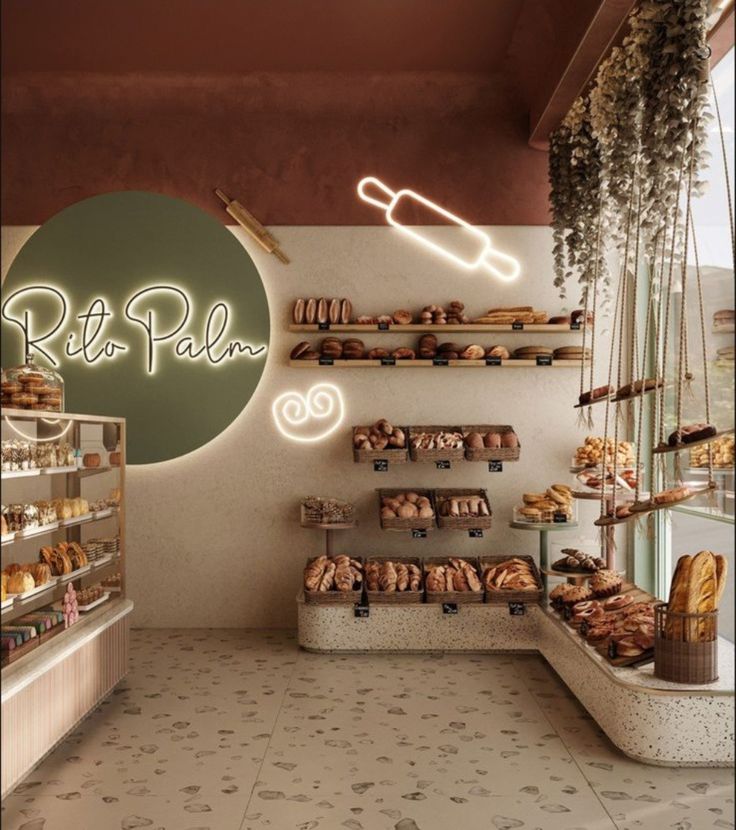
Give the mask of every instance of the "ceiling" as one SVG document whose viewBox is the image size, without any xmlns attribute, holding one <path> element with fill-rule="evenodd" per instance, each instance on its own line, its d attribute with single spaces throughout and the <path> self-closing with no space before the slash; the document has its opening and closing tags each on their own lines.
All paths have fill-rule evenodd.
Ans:
<svg viewBox="0 0 736 830">
<path fill-rule="evenodd" d="M 258 0 L 69 0 L 3 0 L 3 70 L 10 71 L 152 72 L 221 73 L 327 71 L 428 71 L 493 72 L 501 69 L 525 0 Z"/>
</svg>

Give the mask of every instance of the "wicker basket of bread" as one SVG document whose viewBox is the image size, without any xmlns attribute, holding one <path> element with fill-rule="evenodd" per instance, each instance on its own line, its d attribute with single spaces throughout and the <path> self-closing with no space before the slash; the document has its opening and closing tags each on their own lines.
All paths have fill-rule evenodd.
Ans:
<svg viewBox="0 0 736 830">
<path fill-rule="evenodd" d="M 465 458 L 469 461 L 514 461 L 520 458 L 520 445 L 513 427 L 509 425 L 468 425 L 461 427 L 465 445 Z"/>
<path fill-rule="evenodd" d="M 424 596 L 422 567 L 420 558 L 397 558 L 377 556 L 367 557 L 365 568 L 365 580 L 368 600 L 372 604 L 422 604 Z"/>
<path fill-rule="evenodd" d="M 425 594 L 427 603 L 454 603 L 458 604 L 477 603 L 482 603 L 484 599 L 483 587 L 480 579 L 478 559 L 473 558 L 445 557 L 428 557 L 423 559 L 423 567 L 425 578 Z"/>
<path fill-rule="evenodd" d="M 462 461 L 465 457 L 465 450 L 463 436 L 460 427 L 452 426 L 440 426 L 431 425 L 427 426 L 409 426 L 409 450 L 411 459 L 417 462 Z"/>
<path fill-rule="evenodd" d="M 381 527 L 386 530 L 395 530 L 408 531 L 416 529 L 421 530 L 429 530 L 435 526 L 435 511 L 430 490 L 378 489 Z"/>
<path fill-rule="evenodd" d="M 408 428 L 394 426 L 385 419 L 381 419 L 369 427 L 353 426 L 353 455 L 354 461 L 364 463 L 379 460 L 386 460 L 394 464 L 408 462 Z"/>
<path fill-rule="evenodd" d="M 714 682 L 718 677 L 717 643 L 718 639 L 718 605 L 725 589 L 727 577 L 727 561 L 724 556 L 703 550 L 694 556 L 686 555 L 680 557 L 672 578 L 668 603 L 655 607 L 655 676 L 672 682 L 700 684 Z"/>
<path fill-rule="evenodd" d="M 491 528 L 492 523 L 492 513 L 486 490 L 482 489 L 436 489 L 434 494 L 438 526 L 445 529 L 463 530 Z"/>
<path fill-rule="evenodd" d="M 309 604 L 353 604 L 360 601 L 363 587 L 363 564 L 361 558 L 353 558 L 344 554 L 333 557 L 323 555 L 308 559 L 304 571 L 304 590 L 305 602 Z"/>
<path fill-rule="evenodd" d="M 532 557 L 521 554 L 521 556 L 494 556 L 481 558 L 480 563 L 486 603 L 499 604 L 510 602 L 535 603 L 541 602 L 544 592 L 540 573 Z"/>
</svg>

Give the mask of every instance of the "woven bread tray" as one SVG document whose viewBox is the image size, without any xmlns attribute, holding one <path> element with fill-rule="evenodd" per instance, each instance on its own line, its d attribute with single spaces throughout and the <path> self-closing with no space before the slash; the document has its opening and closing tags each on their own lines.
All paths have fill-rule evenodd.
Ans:
<svg viewBox="0 0 736 830">
<path fill-rule="evenodd" d="M 436 513 L 436 509 L 432 495 L 432 491 L 425 489 L 397 488 L 385 489 L 377 489 L 379 500 L 379 516 L 381 527 L 386 530 L 394 530 L 409 531 L 415 529 L 420 529 L 429 530 L 435 528 Z M 405 492 L 414 492 L 421 496 L 425 496 L 429 499 L 435 515 L 430 518 L 422 518 L 418 517 L 408 518 L 383 518 L 380 516 L 383 497 L 394 497 Z"/>
<path fill-rule="evenodd" d="M 409 456 L 408 450 L 409 436 L 409 427 L 400 427 L 404 433 L 405 437 L 405 448 L 397 448 L 388 446 L 384 449 L 380 450 L 376 449 L 362 449 L 356 448 L 353 444 L 353 458 L 355 462 L 363 463 L 370 462 L 377 460 L 387 460 L 390 464 L 407 463 Z M 353 438 L 359 429 L 367 429 L 359 426 L 354 426 L 352 432 Z"/>
<path fill-rule="evenodd" d="M 513 448 L 507 448 L 503 447 L 499 448 L 471 448 L 466 445 L 465 450 L 465 458 L 469 461 L 517 461 L 520 457 L 520 446 Z M 483 435 L 490 432 L 498 433 L 502 435 L 515 432 L 514 428 L 510 425 L 468 425 L 460 428 L 465 439 L 470 432 L 477 432 Z"/>
<path fill-rule="evenodd" d="M 437 489 L 433 491 L 433 503 L 437 518 L 437 523 L 440 528 L 455 530 L 486 529 L 492 527 L 492 513 L 486 490 L 477 488 L 473 489 L 455 489 Z M 485 516 L 469 516 L 461 517 L 441 516 L 439 510 L 440 501 L 450 498 L 456 498 L 460 499 L 470 497 L 482 497 L 488 507 L 489 515 Z"/>
<path fill-rule="evenodd" d="M 481 577 L 484 587 L 486 604 L 502 604 L 512 602 L 532 604 L 542 602 L 544 591 L 539 569 L 531 556 L 514 554 L 507 556 L 489 556 L 480 558 Z M 529 563 L 537 585 L 537 589 L 525 591 L 520 590 L 496 589 L 489 589 L 485 587 L 484 573 L 488 568 L 511 558 L 517 558 Z"/>
<path fill-rule="evenodd" d="M 418 566 L 422 572 L 421 582 L 419 591 L 396 591 L 392 592 L 367 590 L 366 593 L 370 604 L 418 604 L 424 602 L 424 576 L 421 559 L 416 557 L 403 557 L 371 556 L 366 558 L 366 564 L 371 561 L 380 562 L 390 561 L 396 563 L 413 564 Z"/>
<path fill-rule="evenodd" d="M 425 602 L 432 604 L 452 603 L 463 604 L 484 603 L 484 592 L 482 588 L 479 592 L 468 591 L 453 591 L 431 592 L 426 589 L 426 583 L 427 565 L 438 564 L 442 565 L 449 564 L 449 557 L 445 556 L 438 557 L 425 557 L 423 560 L 423 568 L 425 592 Z M 480 580 L 479 565 L 477 558 L 471 557 L 456 557 L 463 559 L 473 566 Z"/>
<path fill-rule="evenodd" d="M 362 594 L 362 582 L 361 586 L 358 590 L 346 591 L 339 591 L 333 588 L 328 591 L 308 591 L 304 588 L 305 604 L 354 604 L 360 602 Z M 319 557 L 309 557 L 306 561 L 305 566 L 318 558 Z M 362 563 L 363 561 L 361 557 L 350 557 Z"/>
<path fill-rule="evenodd" d="M 412 439 L 416 436 L 423 433 L 454 432 L 461 433 L 461 428 L 457 426 L 441 426 L 432 425 L 428 426 L 413 426 L 409 427 L 409 453 L 412 461 L 419 462 L 454 461 L 462 461 L 465 457 L 465 449 L 463 445 L 455 449 L 448 448 L 438 449 L 416 449 L 412 447 Z"/>
</svg>

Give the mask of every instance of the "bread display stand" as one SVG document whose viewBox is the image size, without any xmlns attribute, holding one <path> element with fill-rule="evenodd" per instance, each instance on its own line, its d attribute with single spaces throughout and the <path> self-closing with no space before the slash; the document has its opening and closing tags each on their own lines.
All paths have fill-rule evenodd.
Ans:
<svg viewBox="0 0 736 830">
<path fill-rule="evenodd" d="M 301 527 L 305 528 L 321 530 L 325 531 L 325 547 L 324 552 L 328 557 L 332 557 L 333 547 L 333 532 L 337 531 L 354 529 L 357 525 L 357 521 L 347 522 L 317 522 L 306 519 L 304 513 L 304 509 L 302 505 L 301 512 Z"/>
<path fill-rule="evenodd" d="M 721 767 L 734 765 L 734 661 L 732 645 L 723 639 L 719 644 L 718 682 L 691 686 L 671 683 L 654 677 L 654 663 L 632 667 L 614 667 L 553 611 L 535 603 L 524 606 L 524 615 L 514 615 L 506 604 L 471 604 L 459 606 L 456 615 L 445 614 L 442 604 L 371 605 L 369 617 L 357 618 L 353 607 L 307 605 L 301 592 L 297 599 L 299 645 L 307 651 L 324 653 L 413 652 L 539 653 L 558 674 L 615 745 L 628 756 L 645 763 L 677 767 Z"/>
<path fill-rule="evenodd" d="M 80 447 L 80 432 L 83 424 L 98 425 L 118 436 L 122 455 L 120 466 L 114 468 L 115 483 L 121 492 L 120 507 L 106 516 L 80 517 L 74 523 L 43 528 L 43 533 L 53 534 L 53 541 L 81 541 L 83 529 L 98 518 L 116 522 L 120 539 L 120 553 L 101 564 L 88 565 L 62 577 L 56 577 L 39 589 L 14 596 L 11 601 L 2 605 L 1 618 L 3 624 L 62 599 L 70 580 L 77 590 L 120 572 L 121 591 L 87 612 L 83 618 L 66 629 L 61 625 L 11 651 L 13 656 L 2 670 L 2 757 L 1 792 L 3 799 L 29 770 L 92 710 L 127 673 L 129 619 L 134 604 L 125 596 L 125 419 L 113 417 L 10 409 L 4 407 L 3 416 L 24 432 L 43 438 L 44 430 L 57 429 L 58 420 L 71 422 L 64 439 Z M 81 480 L 91 475 L 101 475 L 111 469 L 100 467 L 87 470 L 71 468 L 44 468 L 41 475 L 30 479 L 25 487 L 50 488 L 53 496 L 71 498 L 81 496 Z M 37 553 L 42 540 L 22 540 L 18 537 L 14 540 L 17 545 L 24 545 L 21 561 L 28 561 L 30 549 Z M 13 487 L 12 476 L 3 472 L 4 489 Z M 38 707 L 38 700 L 53 700 L 55 705 Z"/>
</svg>

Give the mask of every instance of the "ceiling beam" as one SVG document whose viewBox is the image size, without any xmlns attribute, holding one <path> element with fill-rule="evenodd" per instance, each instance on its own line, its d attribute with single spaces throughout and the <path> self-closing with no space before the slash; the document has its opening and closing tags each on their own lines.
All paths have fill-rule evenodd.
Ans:
<svg viewBox="0 0 736 830">
<path fill-rule="evenodd" d="M 575 99 L 591 79 L 599 64 L 616 40 L 632 9 L 636 5 L 636 0 L 601 0 L 600 5 L 572 57 L 558 81 L 551 96 L 533 107 L 530 113 L 530 131 L 529 144 L 536 149 L 547 150 L 549 136 L 569 110 Z"/>
</svg>

